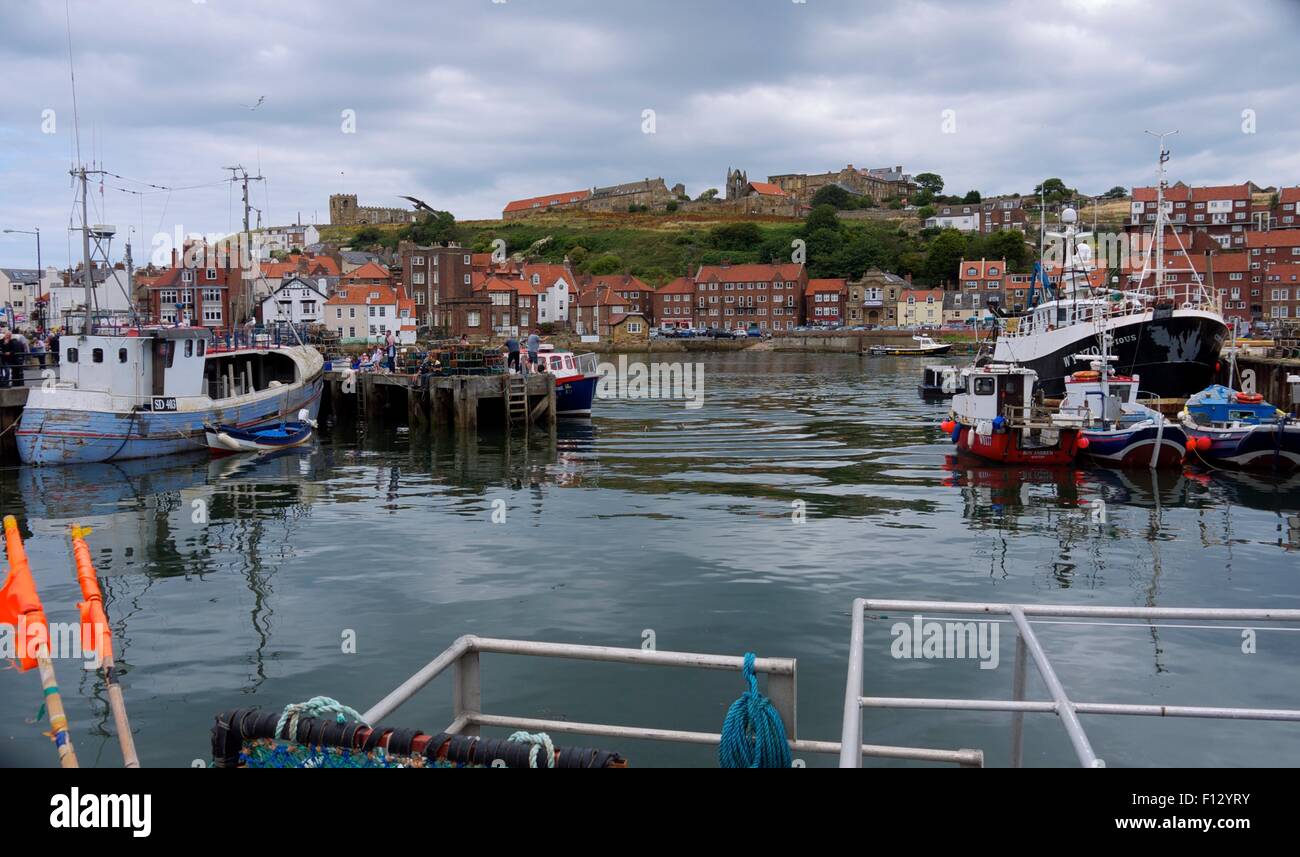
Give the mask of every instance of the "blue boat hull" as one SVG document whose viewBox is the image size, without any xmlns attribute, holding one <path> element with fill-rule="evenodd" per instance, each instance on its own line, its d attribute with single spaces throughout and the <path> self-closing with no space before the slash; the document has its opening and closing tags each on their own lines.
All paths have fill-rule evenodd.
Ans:
<svg viewBox="0 0 1300 857">
<path fill-rule="evenodd" d="M 1281 473 L 1292 473 L 1300 470 L 1300 424 L 1291 423 L 1248 426 L 1236 429 L 1203 429 L 1187 426 L 1187 435 L 1192 438 L 1209 437 L 1212 444 L 1208 450 L 1198 450 L 1192 460 L 1199 459 L 1211 465 Z"/>
<path fill-rule="evenodd" d="M 594 376 L 561 383 L 557 380 L 556 389 L 556 407 L 558 416 L 590 416 L 599 377 Z"/>
<path fill-rule="evenodd" d="M 319 377 L 300 388 L 287 390 L 280 395 L 233 407 L 220 407 L 199 411 L 170 413 L 143 411 L 127 413 L 26 408 L 15 436 L 20 458 L 26 464 L 63 465 L 150 458 L 166 455 L 207 451 L 204 425 L 218 423 L 247 428 L 279 423 L 282 414 L 295 415 L 304 408 L 314 420 L 319 411 L 323 382 Z"/>
<path fill-rule="evenodd" d="M 1161 432 L 1157 427 L 1148 425 L 1107 431 L 1095 430 L 1084 430 L 1083 435 L 1090 442 L 1084 454 L 1094 461 L 1110 466 L 1125 467 L 1151 467 L 1154 452 L 1156 467 L 1172 467 L 1181 466 L 1186 450 L 1187 436 L 1181 427 L 1174 425 L 1166 425 Z"/>
</svg>

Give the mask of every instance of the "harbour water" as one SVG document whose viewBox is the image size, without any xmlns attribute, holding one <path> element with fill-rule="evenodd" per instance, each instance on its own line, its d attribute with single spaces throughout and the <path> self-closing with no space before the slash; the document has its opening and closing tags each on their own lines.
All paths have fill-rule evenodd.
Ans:
<svg viewBox="0 0 1300 857">
<path fill-rule="evenodd" d="M 331 426 L 314 448 L 259 461 L 191 457 L 67 468 L 0 470 L 0 510 L 18 516 L 50 620 L 74 621 L 77 597 L 65 527 L 74 520 L 88 525 L 122 667 L 124 690 L 143 766 L 187 766 L 209 757 L 208 730 L 217 711 L 254 705 L 273 709 L 323 694 L 364 710 L 462 634 L 672 650 L 798 658 L 799 737 L 838 741 L 849 634 L 849 608 L 854 597 L 1120 605 L 1300 608 L 1300 484 L 1221 472 L 1123 474 L 1089 469 L 1015 470 L 955 461 L 938 425 L 948 406 L 919 399 L 917 361 L 840 355 L 704 353 L 704 407 L 668 401 L 599 401 L 591 422 L 562 424 L 556 442 L 483 433 L 475 439 Z M 1157 628 L 1134 622 L 1122 627 L 1044 624 L 1039 632 L 1072 698 L 1085 701 L 1294 708 L 1299 702 L 1300 634 L 1283 630 Z M 714 732 L 743 686 L 736 675 L 484 656 L 484 711 Z M 1293 724 L 1085 717 L 1095 750 L 1111 765 L 1300 765 L 1300 729 Z M 1003 627 L 997 669 L 981 669 L 979 660 L 897 659 L 891 655 L 893 616 L 867 623 L 864 687 L 869 695 L 1010 698 L 1015 633 Z M 1010 715 L 868 711 L 863 718 L 866 742 L 985 750 L 988 765 L 1007 764 Z M 74 661 L 59 661 L 60 681 L 82 766 L 120 765 L 101 680 Z M 41 699 L 35 675 L 0 671 L 0 765 L 56 765 L 55 751 L 34 721 Z M 558 741 L 620 750 L 634 766 L 716 764 L 711 748 L 567 737 Z M 1025 765 L 1071 764 L 1074 756 L 1055 717 L 1031 714 L 1026 720 Z M 437 732 L 450 720 L 451 688 L 446 676 L 400 710 L 393 723 Z M 808 766 L 833 765 L 831 757 L 807 757 Z M 1034 676 L 1029 697 L 1047 698 Z"/>
</svg>

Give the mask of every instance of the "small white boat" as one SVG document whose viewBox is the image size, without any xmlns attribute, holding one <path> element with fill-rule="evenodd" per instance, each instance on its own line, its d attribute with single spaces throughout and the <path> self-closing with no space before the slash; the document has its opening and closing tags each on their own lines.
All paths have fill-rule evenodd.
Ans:
<svg viewBox="0 0 1300 857">
<path fill-rule="evenodd" d="M 916 335 L 911 338 L 919 344 L 913 346 L 901 345 L 881 344 L 870 346 L 868 350 L 869 354 L 881 356 L 889 355 L 896 356 L 923 356 L 944 354 L 952 350 L 953 345 L 937 343 L 931 337 L 923 335 Z"/>
</svg>

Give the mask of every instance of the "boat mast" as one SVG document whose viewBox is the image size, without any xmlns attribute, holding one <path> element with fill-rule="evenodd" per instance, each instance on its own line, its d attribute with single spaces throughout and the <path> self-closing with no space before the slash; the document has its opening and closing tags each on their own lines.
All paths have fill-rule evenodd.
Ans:
<svg viewBox="0 0 1300 857">
<path fill-rule="evenodd" d="M 1166 174 L 1165 165 L 1171 156 L 1165 145 L 1165 138 L 1177 134 L 1177 130 L 1157 133 L 1150 131 L 1144 132 L 1159 139 L 1159 152 L 1157 172 L 1157 205 L 1156 220 L 1151 237 L 1155 244 L 1156 258 L 1156 276 L 1153 293 L 1158 294 L 1155 290 L 1163 287 L 1165 276 L 1163 244 L 1163 233 L 1168 222 L 1164 204 L 1164 192 L 1166 185 Z"/>
</svg>

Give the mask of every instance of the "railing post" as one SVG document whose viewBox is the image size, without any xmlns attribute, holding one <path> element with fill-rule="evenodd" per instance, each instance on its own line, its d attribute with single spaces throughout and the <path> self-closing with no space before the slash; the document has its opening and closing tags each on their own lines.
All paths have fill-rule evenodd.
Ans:
<svg viewBox="0 0 1300 857">
<path fill-rule="evenodd" d="M 854 599 L 851 626 L 851 637 L 845 697 L 839 768 L 860 768 L 862 764 L 862 731 L 861 727 L 862 709 L 862 683 L 865 599 Z"/>
<path fill-rule="evenodd" d="M 1018 633 L 1016 637 L 1013 682 L 1013 701 L 1023 701 L 1025 697 L 1027 650 L 1023 636 Z M 1017 711 L 1012 716 L 1010 764 L 1013 769 L 1022 767 L 1023 749 L 1023 727 L 1024 717 L 1023 712 Z"/>
<path fill-rule="evenodd" d="M 454 668 L 454 719 L 468 718 L 468 722 L 460 734 L 477 737 L 481 732 L 475 718 L 481 713 L 481 695 L 480 656 L 477 650 L 467 650 L 456 660 Z"/>
</svg>

